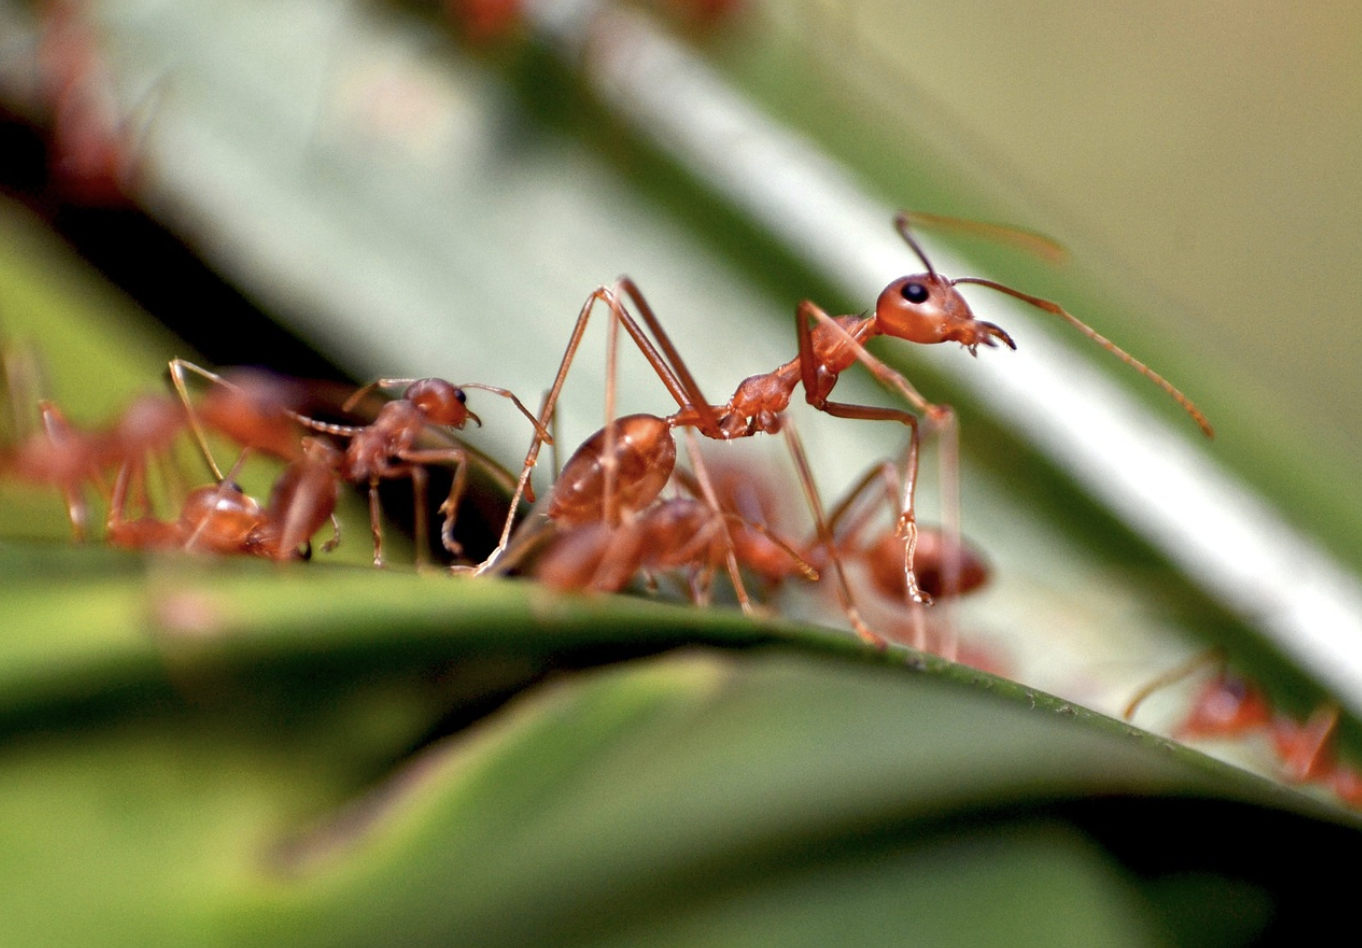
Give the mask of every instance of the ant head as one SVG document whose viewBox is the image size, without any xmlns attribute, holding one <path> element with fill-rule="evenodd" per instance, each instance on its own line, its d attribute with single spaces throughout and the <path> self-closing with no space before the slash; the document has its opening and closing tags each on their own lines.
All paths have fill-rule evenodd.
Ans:
<svg viewBox="0 0 1362 948">
<path fill-rule="evenodd" d="M 951 341 L 959 342 L 972 351 L 980 344 L 994 346 L 999 341 L 1015 350 L 1015 345 L 1006 332 L 994 324 L 975 319 L 967 303 L 952 282 L 934 272 L 899 278 L 887 286 L 877 299 L 875 319 L 881 332 L 907 341 L 929 344 Z"/>
<path fill-rule="evenodd" d="M 457 429 L 463 428 L 470 419 L 480 427 L 481 420 L 466 407 L 466 396 L 463 390 L 442 379 L 429 378 L 416 381 L 405 390 L 403 398 L 414 405 L 424 413 L 431 424 L 449 426 Z"/>
<path fill-rule="evenodd" d="M 1217 677 L 1203 685 L 1193 701 L 1193 709 L 1187 720 L 1178 728 L 1174 736 L 1180 739 L 1199 738 L 1235 737 L 1259 728 L 1266 728 L 1272 723 L 1273 712 L 1264 693 L 1258 688 L 1244 679 L 1222 671 Z"/>
</svg>

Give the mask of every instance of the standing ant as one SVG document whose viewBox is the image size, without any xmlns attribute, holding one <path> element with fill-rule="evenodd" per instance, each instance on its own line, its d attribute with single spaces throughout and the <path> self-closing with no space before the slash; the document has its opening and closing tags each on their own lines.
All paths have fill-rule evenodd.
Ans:
<svg viewBox="0 0 1362 948">
<path fill-rule="evenodd" d="M 721 508 L 700 459 L 691 447 L 698 473 L 678 478 L 691 495 L 659 500 L 659 495 L 674 473 L 677 447 L 664 418 L 642 414 L 617 419 L 587 440 L 568 461 L 547 498 L 546 520 L 555 530 L 550 546 L 533 564 L 535 577 L 553 588 L 618 591 L 640 570 L 651 572 L 689 567 L 691 596 L 699 604 L 707 600 L 711 580 L 720 563 L 726 563 L 740 604 L 748 611 L 752 607 L 738 571 L 752 545 L 740 545 L 735 539 L 739 531 L 756 533 L 788 560 L 785 571 L 799 571 L 813 579 L 818 575 L 793 548 L 762 526 Z M 607 487 L 606 480 L 613 469 L 614 486 Z"/>
<path fill-rule="evenodd" d="M 722 441 L 782 430 L 780 415 L 799 376 L 792 376 L 783 400 L 767 398 L 760 407 L 744 403 L 723 413 L 708 404 L 638 287 L 624 276 L 611 288 L 600 286 L 590 294 L 581 309 L 540 416 L 541 426 L 549 423 L 568 372 L 597 303 L 604 302 L 612 314 L 608 325 L 606 415 L 613 419 L 615 355 L 619 327 L 623 327 L 679 406 L 672 416 L 631 415 L 624 426 L 612 420 L 582 447 L 561 473 L 553 491 L 565 498 L 550 507 L 549 519 L 559 516 L 559 508 L 583 511 L 583 519 L 617 523 L 618 506 L 639 510 L 656 498 L 669 479 L 677 457 L 673 428 L 682 427 L 692 439 L 693 432 Z M 785 432 L 816 522 L 824 521 L 808 467 L 791 429 Z M 512 510 L 527 487 L 543 441 L 537 436 L 527 453 L 512 502 Z M 847 596 L 847 612 L 855 629 L 866 641 L 882 646 L 885 642 L 860 620 Z M 739 600 L 748 609 L 731 540 L 725 538 L 729 571 L 739 589 Z M 511 520 L 508 516 L 500 543 L 478 570 L 490 568 L 509 545 Z M 621 292 L 633 301 L 657 342 L 656 346 L 619 299 Z M 916 416 L 896 409 L 865 409 L 876 417 L 894 417 L 916 426 Z M 739 393 L 765 378 L 785 379 L 774 374 L 747 380 Z M 691 450 L 699 475 L 702 469 L 696 449 Z M 717 509 L 711 490 L 705 487 L 706 499 Z M 727 523 L 720 525 L 727 538 Z M 737 394 L 730 405 L 740 402 Z"/>
<path fill-rule="evenodd" d="M 406 476 L 412 480 L 415 502 L 417 556 L 423 558 L 426 547 L 426 464 L 447 464 L 454 470 L 450 492 L 438 510 L 443 516 L 440 536 L 443 547 L 456 557 L 462 556 L 462 548 L 452 535 L 457 511 L 466 486 L 468 462 L 475 461 L 499 479 L 506 474 L 497 464 L 459 444 L 427 449 L 416 446 L 418 437 L 428 429 L 442 427 L 461 430 L 470 420 L 481 427 L 481 419 L 466 406 L 465 388 L 479 389 L 505 397 L 532 423 L 537 436 L 551 440 L 546 429 L 510 390 L 475 382 L 456 385 L 441 379 L 380 379 L 360 389 L 341 408 L 347 412 L 374 388 L 404 387 L 401 398 L 386 402 L 370 424 L 362 426 L 337 425 L 298 415 L 303 425 L 325 433 L 350 438 L 337 472 L 344 481 L 368 486 L 375 567 L 384 566 L 378 496 L 379 481 Z"/>
<path fill-rule="evenodd" d="M 811 301 L 802 301 L 795 310 L 799 355 L 768 373 L 745 378 L 725 404 L 711 405 L 638 287 L 627 277 L 620 278 L 612 288 L 598 287 L 583 305 L 540 419 L 547 422 L 596 301 L 605 301 L 612 312 L 611 347 L 618 325 L 623 326 L 679 407 L 677 412 L 663 420 L 668 428 L 683 427 L 715 440 L 727 440 L 780 431 L 794 390 L 802 385 L 806 401 L 816 409 L 841 418 L 896 421 L 908 427 L 910 436 L 897 533 L 903 549 L 902 566 L 908 598 L 921 604 L 930 601 L 919 585 L 913 566 L 917 538 L 915 497 L 919 435 L 919 416 L 907 410 L 831 401 L 831 394 L 841 373 L 860 361 L 883 384 L 895 390 L 946 439 L 948 455 L 954 452 L 955 417 L 951 407 L 930 403 L 899 373 L 868 352 L 863 345 L 875 336 L 886 335 L 923 344 L 957 341 L 975 355 L 979 346 L 1016 345 L 998 325 L 977 319 L 956 286 L 970 282 L 1000 291 L 1060 317 L 1165 390 L 1210 437 L 1214 433 L 1206 418 L 1185 395 L 1156 373 L 1054 303 L 980 277 L 947 279 L 938 274 L 911 232 L 913 216 L 903 211 L 894 217 L 897 230 L 928 271 L 894 280 L 880 293 L 873 314 L 832 317 Z M 535 442 L 527 455 L 516 497 L 526 484 L 540 447 Z M 619 300 L 622 294 L 634 304 L 651 340 Z M 812 507 L 818 501 L 801 468 L 801 480 Z M 504 549 L 509 533 L 509 520 L 501 542 L 484 567 Z M 879 637 L 864 629 L 849 611 L 862 636 L 878 643 Z M 609 485 L 615 460 L 607 458 L 605 483 Z M 604 492 L 605 503 L 611 503 L 611 492 Z M 954 461 L 947 456 L 947 467 L 955 469 Z"/>
<path fill-rule="evenodd" d="M 201 422 L 230 436 L 248 450 L 261 450 L 293 462 L 296 480 L 280 481 L 275 490 L 289 492 L 290 501 L 279 500 L 280 505 L 298 504 L 304 496 L 318 512 L 325 506 L 334 507 L 334 499 L 323 487 L 325 475 L 368 488 L 375 567 L 384 567 L 378 486 L 382 480 L 408 477 L 414 484 L 417 556 L 425 556 L 427 464 L 448 464 L 454 471 L 450 493 L 440 507 L 442 545 L 457 557 L 463 552 L 452 532 L 467 478 L 467 463 L 473 461 L 510 485 L 510 476 L 483 455 L 459 444 L 423 449 L 417 442 L 428 430 L 441 428 L 462 429 L 470 420 L 479 427 L 482 421 L 467 407 L 465 389 L 480 389 L 508 398 L 535 428 L 536 436 L 551 444 L 547 431 L 510 390 L 474 382 L 457 385 L 441 379 L 382 378 L 355 391 L 339 408 L 348 413 L 375 389 L 403 387 L 402 397 L 385 402 L 368 425 L 330 423 L 299 412 L 297 386 L 258 372 L 224 376 L 179 359 L 171 361 L 171 377 L 185 404 L 190 404 L 184 373 L 196 373 L 214 384 L 198 409 L 191 411 L 191 424 L 208 454 Z M 299 427 L 348 440 L 344 451 L 335 450 L 316 439 L 298 439 Z M 316 518 L 294 511 L 304 524 Z"/>
</svg>

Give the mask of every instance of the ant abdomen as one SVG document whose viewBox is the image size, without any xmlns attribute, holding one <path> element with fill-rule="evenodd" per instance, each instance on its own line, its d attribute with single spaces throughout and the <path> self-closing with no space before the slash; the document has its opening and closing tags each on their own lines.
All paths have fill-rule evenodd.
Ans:
<svg viewBox="0 0 1362 948">
<path fill-rule="evenodd" d="M 655 415 L 637 414 L 620 418 L 585 441 L 570 458 L 555 484 L 549 500 L 548 517 L 561 526 L 573 526 L 605 519 L 607 466 L 606 461 L 607 441 L 614 441 L 610 451 L 614 461 L 612 501 L 614 511 L 639 510 L 655 500 L 670 479 L 676 460 L 676 445 L 668 422 Z"/>
</svg>

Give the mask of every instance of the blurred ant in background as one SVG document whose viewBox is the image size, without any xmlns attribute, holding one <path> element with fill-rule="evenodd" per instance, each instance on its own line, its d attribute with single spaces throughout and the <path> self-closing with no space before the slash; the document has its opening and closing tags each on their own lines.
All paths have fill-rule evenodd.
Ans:
<svg viewBox="0 0 1362 948">
<path fill-rule="evenodd" d="M 1339 705 L 1329 702 L 1319 706 L 1303 721 L 1276 709 L 1260 686 L 1229 670 L 1223 650 L 1215 649 L 1196 656 L 1144 685 L 1126 706 L 1122 716 L 1130 721 L 1143 703 L 1155 693 L 1191 677 L 1212 665 L 1215 673 L 1197 688 L 1189 709 L 1172 729 L 1172 737 L 1180 741 L 1230 740 L 1241 741 L 1257 737 L 1265 737 L 1274 755 L 1278 774 L 1287 782 L 1314 785 L 1328 789 L 1349 806 L 1362 808 L 1362 771 L 1339 761 L 1334 746 L 1340 715 Z"/>
<path fill-rule="evenodd" d="M 36 63 L 38 104 L 48 126 L 49 174 L 52 187 L 63 201 L 83 207 L 122 207 L 128 205 L 140 172 L 141 152 L 140 141 L 146 130 L 147 115 L 161 87 L 153 85 L 134 108 L 124 113 L 117 100 L 112 77 L 104 61 L 88 4 L 79 0 L 51 0 L 41 5 Z"/>
</svg>

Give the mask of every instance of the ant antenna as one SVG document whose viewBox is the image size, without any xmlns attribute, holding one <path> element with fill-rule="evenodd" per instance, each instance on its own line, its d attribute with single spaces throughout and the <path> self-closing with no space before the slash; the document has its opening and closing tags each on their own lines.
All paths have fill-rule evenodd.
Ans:
<svg viewBox="0 0 1362 948">
<path fill-rule="evenodd" d="M 1044 234 L 1010 225 L 978 221 L 917 211 L 901 211 L 896 217 L 896 224 L 907 239 L 904 229 L 915 225 L 947 229 L 983 237 L 995 242 L 1008 243 L 1050 263 L 1061 263 L 1068 259 L 1069 253 L 1066 247 Z"/>
<path fill-rule="evenodd" d="M 1017 298 L 1037 308 L 1062 318 L 1084 335 L 1150 380 L 1176 401 L 1194 420 L 1208 438 L 1214 438 L 1214 430 L 1207 418 L 1186 395 L 1155 371 L 1052 301 L 1030 295 L 997 282 L 981 278 L 965 277 L 952 280 L 952 285 L 965 283 L 981 285 Z"/>
<path fill-rule="evenodd" d="M 1063 319 L 1094 342 L 1151 381 L 1177 402 L 1192 418 L 1208 438 L 1214 438 L 1214 430 L 1206 417 L 1185 394 L 1152 369 L 1052 301 L 1031 295 L 991 280 L 973 277 L 963 277 L 947 281 L 953 287 L 962 284 L 977 284 L 1004 293 Z M 939 278 L 920 245 L 911 233 L 914 221 L 929 224 L 942 224 L 985 234 L 1017 243 L 1045 257 L 1056 258 L 1066 253 L 1061 246 L 1040 234 L 1000 225 L 973 223 L 942 216 L 901 211 L 894 216 L 895 229 L 924 264 L 933 279 Z"/>
<path fill-rule="evenodd" d="M 1213 648 L 1197 654 L 1180 665 L 1161 674 L 1141 687 L 1130 700 L 1122 711 L 1122 720 L 1131 721 L 1141 705 L 1152 695 L 1165 688 L 1183 681 L 1208 665 L 1226 663 L 1227 656 L 1223 648 Z"/>
<path fill-rule="evenodd" d="M 899 234 L 919 258 L 927 269 L 928 274 L 935 279 L 939 279 L 938 275 L 924 251 L 911 232 L 912 221 L 913 215 L 905 211 L 901 211 L 895 215 L 894 224 Z"/>
</svg>

